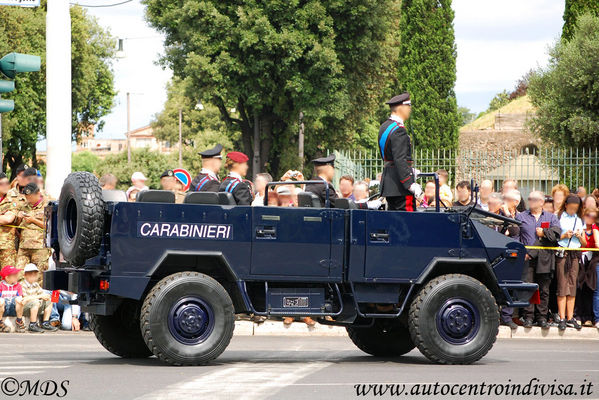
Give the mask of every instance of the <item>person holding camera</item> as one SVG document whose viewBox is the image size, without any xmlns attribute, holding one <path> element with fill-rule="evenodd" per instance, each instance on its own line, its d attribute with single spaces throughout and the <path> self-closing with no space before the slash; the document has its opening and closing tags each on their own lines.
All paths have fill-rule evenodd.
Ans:
<svg viewBox="0 0 599 400">
<path fill-rule="evenodd" d="M 560 319 L 558 324 L 559 330 L 565 330 L 567 326 L 580 330 L 582 327 L 574 318 L 574 310 L 577 286 L 579 267 L 579 251 L 573 250 L 559 250 L 556 255 L 557 301 L 559 317 Z M 584 229 L 582 218 L 582 201 L 577 195 L 570 194 L 561 205 L 558 214 L 561 230 L 560 240 L 558 242 L 559 247 L 570 249 L 574 249 L 585 247 L 587 243 L 583 229 Z"/>
</svg>

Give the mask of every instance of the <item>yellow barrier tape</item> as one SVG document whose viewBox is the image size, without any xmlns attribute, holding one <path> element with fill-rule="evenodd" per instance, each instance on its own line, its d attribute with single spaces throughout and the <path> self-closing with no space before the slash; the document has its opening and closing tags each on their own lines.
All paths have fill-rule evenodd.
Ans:
<svg viewBox="0 0 599 400">
<path fill-rule="evenodd" d="M 528 249 L 549 250 L 554 250 L 575 251 L 599 251 L 599 248 L 573 248 L 555 247 L 535 246 L 524 246 Z"/>
</svg>

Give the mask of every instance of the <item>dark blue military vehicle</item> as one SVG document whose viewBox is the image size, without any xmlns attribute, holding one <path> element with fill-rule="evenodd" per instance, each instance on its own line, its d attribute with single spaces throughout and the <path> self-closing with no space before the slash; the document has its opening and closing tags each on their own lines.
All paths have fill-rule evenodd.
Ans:
<svg viewBox="0 0 599 400">
<path fill-rule="evenodd" d="M 337 200 L 333 209 L 327 200 L 323 206 L 309 193 L 299 193 L 299 208 L 236 206 L 228 193 L 189 192 L 183 204 L 176 204 L 172 191 L 141 191 L 135 203 L 126 202 L 121 192 L 102 192 L 94 175 L 77 171 L 66 178 L 59 201 L 47 207 L 47 244 L 54 249 L 57 268 L 44 274 L 45 287 L 52 290 L 63 289 L 77 293 L 79 303 L 91 316 L 91 326 L 102 346 L 121 357 L 146 357 L 153 354 L 167 363 L 178 365 L 201 365 L 220 356 L 232 338 L 236 314 L 267 316 L 311 316 L 322 323 L 345 326 L 352 341 L 364 352 L 377 356 L 401 356 L 416 347 L 429 359 L 436 363 L 465 364 L 479 360 L 491 349 L 499 330 L 498 306 L 524 307 L 536 293 L 537 285 L 521 282 L 525 253 L 524 246 L 487 226 L 518 223 L 474 208 L 433 210 L 417 212 L 358 210 L 351 201 Z"/>
</svg>

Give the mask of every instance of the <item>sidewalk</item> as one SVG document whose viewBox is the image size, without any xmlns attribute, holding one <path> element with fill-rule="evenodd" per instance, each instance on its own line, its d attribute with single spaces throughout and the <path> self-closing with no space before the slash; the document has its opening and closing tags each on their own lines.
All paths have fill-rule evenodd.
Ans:
<svg viewBox="0 0 599 400">
<path fill-rule="evenodd" d="M 313 327 L 309 327 L 301 322 L 296 322 L 287 327 L 280 321 L 268 321 L 258 324 L 247 321 L 236 321 L 235 331 L 235 335 L 252 336 L 273 336 L 280 335 L 303 336 L 347 336 L 345 328 L 341 327 L 317 324 Z M 553 339 L 564 340 L 568 339 L 583 340 L 599 340 L 599 330 L 594 327 L 583 327 L 581 331 L 577 331 L 572 328 L 567 328 L 566 331 L 559 331 L 556 326 L 544 331 L 539 327 L 527 328 L 519 327 L 513 331 L 508 327 L 500 325 L 499 330 L 498 338 L 509 339 L 509 338 L 528 339 Z"/>
</svg>

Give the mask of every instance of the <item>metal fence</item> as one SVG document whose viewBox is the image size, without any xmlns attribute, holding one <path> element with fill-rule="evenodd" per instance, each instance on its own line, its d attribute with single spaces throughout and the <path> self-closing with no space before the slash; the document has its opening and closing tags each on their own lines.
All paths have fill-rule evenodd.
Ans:
<svg viewBox="0 0 599 400">
<path fill-rule="evenodd" d="M 450 185 L 454 186 L 459 181 L 473 179 L 479 183 L 484 179 L 493 180 L 496 191 L 500 188 L 502 181 L 509 178 L 517 180 L 524 197 L 532 190 L 541 190 L 548 193 L 555 184 L 562 183 L 573 189 L 580 185 L 585 186 L 589 192 L 599 186 L 599 149 L 565 149 L 551 148 L 539 149 L 532 147 L 523 151 L 447 150 L 440 150 L 421 149 L 414 152 L 414 167 L 424 172 L 432 172 L 442 168 L 449 172 Z M 335 151 L 336 159 L 336 184 L 340 176 L 348 174 L 359 180 L 368 178 L 374 181 L 382 170 L 383 164 L 379 153 L 374 151 Z"/>
</svg>

